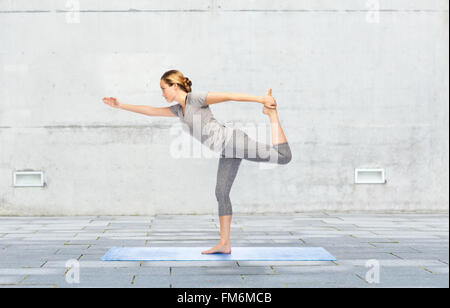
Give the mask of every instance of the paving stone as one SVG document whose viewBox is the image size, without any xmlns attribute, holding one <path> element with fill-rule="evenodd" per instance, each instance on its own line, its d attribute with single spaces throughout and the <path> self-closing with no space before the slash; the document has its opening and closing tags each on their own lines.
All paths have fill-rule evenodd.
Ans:
<svg viewBox="0 0 450 308">
<path fill-rule="evenodd" d="M 329 273 L 338 272 L 344 272 L 349 270 L 349 266 L 340 266 L 334 263 L 324 263 L 315 265 L 304 266 L 306 265 L 300 266 L 297 265 L 293 266 L 284 266 L 278 265 L 272 266 L 273 272 L 279 275 L 292 274 L 317 273 L 325 272 Z"/>
<path fill-rule="evenodd" d="M 9 285 L 19 284 L 26 276 L 27 275 L 1 275 L 0 273 L 0 286 Z"/>
<path fill-rule="evenodd" d="M 443 274 L 448 276 L 449 274 L 449 267 L 447 266 L 424 266 L 424 269 L 425 267 L 427 271 L 429 271 L 434 274 Z"/>
<path fill-rule="evenodd" d="M 80 283 L 72 284 L 71 287 L 132 287 L 131 283 L 133 278 L 137 273 L 137 268 L 113 268 L 115 269 L 107 268 L 80 268 Z"/>
<path fill-rule="evenodd" d="M 45 288 L 57 288 L 57 286 L 55 285 L 51 285 L 33 284 L 27 284 L 9 285 L 1 285 L 0 283 L 0 288 L 9 288 L 7 289 L 14 288 L 18 288 L 22 289 L 27 288 L 40 288 L 38 289 Z"/>
<path fill-rule="evenodd" d="M 62 272 L 60 269 L 40 268 L 0 268 L 0 276 L 17 276 L 36 275 L 49 275 L 58 274 Z"/>
<path fill-rule="evenodd" d="M 37 287 L 41 285 L 48 286 L 59 286 L 61 287 L 67 285 L 68 288 L 70 284 L 66 281 L 65 274 L 66 273 L 61 273 L 63 274 L 53 275 L 27 275 L 27 277 L 22 281 L 20 285 L 23 286 L 33 286 Z"/>
<path fill-rule="evenodd" d="M 379 282 L 379 287 L 419 287 L 423 286 L 432 287 L 448 287 L 449 275 L 436 275 L 432 274 L 421 268 L 417 267 L 386 267 L 380 266 Z M 360 274 L 364 279 L 367 271 L 362 271 Z"/>
<path fill-rule="evenodd" d="M 322 287 L 331 288 L 336 287 L 363 286 L 366 284 L 354 274 L 345 272 L 340 273 L 334 272 L 327 272 L 325 271 L 321 273 L 316 272 L 308 273 L 288 274 L 280 275 L 250 276 L 244 276 L 244 282 L 246 287 L 269 288 L 273 287 L 278 288 L 303 288 Z"/>
<path fill-rule="evenodd" d="M 366 260 L 375 259 L 379 260 L 394 259 L 400 259 L 395 255 L 390 253 L 382 252 L 361 252 L 357 251 L 339 252 L 331 251 L 332 255 L 338 260 L 336 261 L 343 260 L 352 260 L 354 259 L 359 260 L 361 259 Z"/>
<path fill-rule="evenodd" d="M 140 268 L 140 262 L 124 261 L 101 261 L 99 257 L 97 260 L 81 260 L 80 258 L 79 264 L 80 268 Z M 41 267 L 46 268 L 57 268 L 66 270 L 66 264 L 69 259 L 66 260 L 48 261 Z"/>
<path fill-rule="evenodd" d="M 180 275 L 176 276 L 172 275 L 170 278 L 171 284 L 173 288 L 186 288 L 194 286 L 197 288 L 237 288 L 245 286 L 244 281 L 241 275 Z M 266 277 L 263 275 L 259 276 L 260 277 Z"/>
<path fill-rule="evenodd" d="M 447 264 L 449 256 L 447 252 L 439 251 L 441 252 L 427 253 L 416 252 L 412 253 L 402 252 L 398 252 L 394 253 L 395 255 L 401 259 L 405 260 L 409 260 L 413 261 L 418 260 L 431 260 L 436 261 L 440 260 L 445 262 L 447 259 Z"/>
<path fill-rule="evenodd" d="M 132 286 L 134 287 L 145 288 L 167 288 L 171 287 L 171 278 L 167 275 L 148 275 L 144 273 L 140 272 L 132 279 Z"/>
</svg>

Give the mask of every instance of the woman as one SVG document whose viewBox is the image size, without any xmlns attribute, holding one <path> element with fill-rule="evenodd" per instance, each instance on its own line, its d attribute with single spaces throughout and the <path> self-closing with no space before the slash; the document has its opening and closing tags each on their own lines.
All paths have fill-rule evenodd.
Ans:
<svg viewBox="0 0 450 308">
<path fill-rule="evenodd" d="M 179 103 L 168 107 L 136 106 L 122 103 L 113 97 L 103 98 L 103 102 L 110 106 L 151 116 L 179 117 L 181 121 L 187 125 L 192 136 L 215 151 L 219 150 L 221 154 L 219 161 L 215 193 L 219 208 L 220 234 L 220 239 L 218 244 L 210 249 L 202 252 L 202 254 L 218 253 L 231 254 L 230 237 L 230 229 L 232 214 L 232 207 L 229 194 L 240 164 L 243 159 L 259 162 L 265 161 L 270 163 L 287 164 L 291 159 L 291 153 L 289 145 L 281 127 L 276 108 L 276 100 L 272 97 L 270 88 L 264 97 L 236 93 L 198 92 L 192 92 L 192 82 L 177 70 L 170 70 L 163 74 L 160 80 L 160 86 L 164 97 L 168 103 L 175 101 Z M 240 130 L 227 127 L 217 121 L 212 115 L 209 105 L 227 101 L 244 101 L 264 104 L 262 112 L 269 117 L 272 134 L 272 146 L 260 143 L 248 137 L 246 133 Z M 196 124 L 200 129 L 193 129 Z"/>
</svg>

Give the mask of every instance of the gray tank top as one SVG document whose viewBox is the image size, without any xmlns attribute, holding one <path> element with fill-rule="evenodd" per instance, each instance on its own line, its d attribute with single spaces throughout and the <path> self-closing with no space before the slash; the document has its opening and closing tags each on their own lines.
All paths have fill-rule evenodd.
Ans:
<svg viewBox="0 0 450 308">
<path fill-rule="evenodd" d="M 191 92 L 187 93 L 185 110 L 183 116 L 183 111 L 181 105 L 177 104 L 169 107 L 172 112 L 179 118 L 181 122 L 187 124 L 183 128 L 192 136 L 203 144 L 209 147 L 213 151 L 221 151 L 226 144 L 233 136 L 233 129 L 224 125 L 215 119 L 208 105 L 206 105 L 206 97 L 208 92 L 200 91 L 202 92 Z"/>
</svg>

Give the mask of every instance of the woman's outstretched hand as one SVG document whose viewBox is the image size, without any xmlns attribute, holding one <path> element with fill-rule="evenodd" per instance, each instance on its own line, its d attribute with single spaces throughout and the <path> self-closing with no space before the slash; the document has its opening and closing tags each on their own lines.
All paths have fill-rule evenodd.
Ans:
<svg viewBox="0 0 450 308">
<path fill-rule="evenodd" d="M 114 108 L 120 108 L 120 103 L 116 98 L 112 97 L 105 97 L 102 99 L 104 103 Z"/>
<path fill-rule="evenodd" d="M 269 88 L 266 95 L 263 97 L 264 101 L 264 106 L 267 108 L 272 109 L 276 109 L 276 105 L 277 105 L 275 100 L 272 95 L 272 90 L 273 89 Z"/>
</svg>

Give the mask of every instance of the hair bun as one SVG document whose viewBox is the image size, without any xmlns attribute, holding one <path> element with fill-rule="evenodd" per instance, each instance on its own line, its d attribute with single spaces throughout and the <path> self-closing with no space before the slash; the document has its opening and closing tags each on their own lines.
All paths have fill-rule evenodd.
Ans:
<svg viewBox="0 0 450 308">
<path fill-rule="evenodd" d="M 192 82 L 186 77 L 185 78 L 185 85 L 186 83 L 189 87 L 192 86 Z"/>
</svg>

